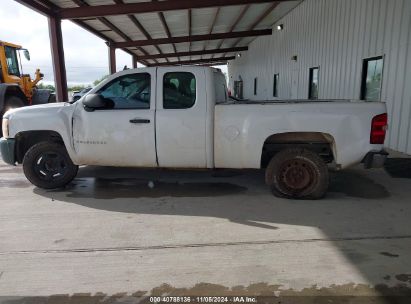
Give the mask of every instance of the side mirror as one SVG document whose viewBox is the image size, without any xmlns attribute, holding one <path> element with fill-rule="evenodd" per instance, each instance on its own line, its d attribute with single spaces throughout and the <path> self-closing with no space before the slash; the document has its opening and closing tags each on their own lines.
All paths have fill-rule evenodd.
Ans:
<svg viewBox="0 0 411 304">
<path fill-rule="evenodd" d="M 30 54 L 28 50 L 26 48 L 24 51 L 24 55 L 27 60 L 30 61 Z"/>
<path fill-rule="evenodd" d="M 99 94 L 89 94 L 85 96 L 83 101 L 82 102 L 83 105 L 85 110 L 91 112 L 95 110 L 102 109 L 113 109 L 115 104 L 114 103 L 111 99 L 106 98 L 103 96 Z"/>
</svg>

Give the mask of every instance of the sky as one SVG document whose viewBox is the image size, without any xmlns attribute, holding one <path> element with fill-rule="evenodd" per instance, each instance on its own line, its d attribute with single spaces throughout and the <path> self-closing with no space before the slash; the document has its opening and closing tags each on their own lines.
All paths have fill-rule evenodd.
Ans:
<svg viewBox="0 0 411 304">
<path fill-rule="evenodd" d="M 34 76 L 35 69 L 39 68 L 44 75 L 43 84 L 53 84 L 54 82 L 47 19 L 46 17 L 29 9 L 22 5 L 12 0 L 1 0 L 0 21 L 0 40 L 20 45 L 26 48 L 30 51 L 31 60 L 27 61 L 22 55 L 22 64 L 24 73 Z M 85 85 L 92 84 L 94 80 L 98 79 L 108 74 L 108 50 L 104 41 L 73 23 L 69 21 L 63 20 L 62 26 L 64 49 L 64 53 L 66 65 L 67 79 L 69 85 Z M 130 68 L 132 64 L 130 55 L 121 50 L 116 50 L 116 57 L 117 71 L 121 71 L 126 64 Z M 218 67 L 226 71 L 226 66 Z"/>
</svg>

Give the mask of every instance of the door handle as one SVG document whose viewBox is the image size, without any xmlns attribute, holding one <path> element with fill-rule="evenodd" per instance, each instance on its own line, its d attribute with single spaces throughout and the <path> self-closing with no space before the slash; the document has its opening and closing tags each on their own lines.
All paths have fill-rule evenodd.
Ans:
<svg viewBox="0 0 411 304">
<path fill-rule="evenodd" d="M 136 119 L 132 119 L 128 122 L 135 124 L 146 124 L 150 123 L 150 120 L 148 119 L 144 119 L 134 118 Z"/>
</svg>

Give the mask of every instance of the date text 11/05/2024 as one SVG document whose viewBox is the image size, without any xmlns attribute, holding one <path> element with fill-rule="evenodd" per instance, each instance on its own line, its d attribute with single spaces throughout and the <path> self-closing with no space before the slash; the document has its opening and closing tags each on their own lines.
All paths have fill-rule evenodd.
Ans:
<svg viewBox="0 0 411 304">
<path fill-rule="evenodd" d="M 150 303 L 257 303 L 257 297 L 239 296 L 193 296 L 195 297 L 189 296 L 160 296 L 156 297 L 150 297 Z"/>
</svg>

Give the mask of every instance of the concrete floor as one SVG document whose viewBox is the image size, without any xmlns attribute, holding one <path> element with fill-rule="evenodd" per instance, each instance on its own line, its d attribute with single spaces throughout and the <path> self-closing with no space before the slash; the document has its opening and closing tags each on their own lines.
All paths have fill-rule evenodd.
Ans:
<svg viewBox="0 0 411 304">
<path fill-rule="evenodd" d="M 65 190 L 47 191 L 36 188 L 27 182 L 20 167 L 10 167 L 0 162 L 0 296 L 48 296 L 60 294 L 70 295 L 84 293 L 92 295 L 147 294 L 273 294 L 302 295 L 306 294 L 333 295 L 384 295 L 400 290 L 409 294 L 411 283 L 411 179 L 393 178 L 383 170 L 364 170 L 360 168 L 332 174 L 331 187 L 326 199 L 318 201 L 293 201 L 274 198 L 265 186 L 263 171 L 233 171 L 195 172 L 86 167 L 81 168 L 77 179 Z"/>
</svg>

